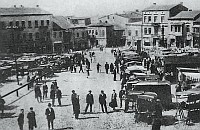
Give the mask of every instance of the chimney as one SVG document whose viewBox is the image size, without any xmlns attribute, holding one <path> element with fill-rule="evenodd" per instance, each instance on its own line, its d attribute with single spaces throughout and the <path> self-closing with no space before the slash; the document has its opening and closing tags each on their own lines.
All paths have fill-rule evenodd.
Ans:
<svg viewBox="0 0 200 130">
<path fill-rule="evenodd" d="M 14 5 L 14 8 L 16 8 L 16 5 Z"/>
<path fill-rule="evenodd" d="M 137 9 L 134 11 L 139 12 L 139 10 Z"/>
<path fill-rule="evenodd" d="M 156 5 L 156 3 L 153 3 L 153 5 Z"/>
<path fill-rule="evenodd" d="M 37 8 L 39 8 L 39 5 L 36 5 Z"/>
<path fill-rule="evenodd" d="M 183 5 L 183 2 L 180 2 L 180 5 Z"/>
<path fill-rule="evenodd" d="M 21 5 L 19 6 L 22 8 L 25 6 Z"/>
</svg>

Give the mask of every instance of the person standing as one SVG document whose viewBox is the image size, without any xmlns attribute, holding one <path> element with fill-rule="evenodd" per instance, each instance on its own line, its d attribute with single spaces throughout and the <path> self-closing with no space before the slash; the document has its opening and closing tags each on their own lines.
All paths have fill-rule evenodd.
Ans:
<svg viewBox="0 0 200 130">
<path fill-rule="evenodd" d="M 82 63 L 80 63 L 80 67 L 79 74 L 82 70 L 82 73 L 84 73 Z"/>
<path fill-rule="evenodd" d="M 93 91 L 89 90 L 89 92 L 86 97 L 86 101 L 87 105 L 85 109 L 85 113 L 86 113 L 89 106 L 90 106 L 90 112 L 92 112 L 92 106 L 94 103 L 93 93 L 92 95 L 91 92 Z"/>
<path fill-rule="evenodd" d="M 52 106 L 54 106 L 55 100 L 55 90 L 53 89 L 51 89 L 50 94 L 50 99 L 52 99 Z"/>
<path fill-rule="evenodd" d="M 111 63 L 110 66 L 110 73 L 113 73 L 114 67 L 113 63 Z"/>
<path fill-rule="evenodd" d="M 17 120 L 18 121 L 19 129 L 22 130 L 23 130 L 24 120 L 24 109 L 22 109 L 21 108 L 20 113 Z"/>
<path fill-rule="evenodd" d="M 48 128 L 49 130 L 51 125 L 52 129 L 54 129 L 54 125 L 53 122 L 55 118 L 55 114 L 54 110 L 51 106 L 51 103 L 48 103 L 48 107 L 45 112 L 46 117 L 48 122 Z"/>
<path fill-rule="evenodd" d="M 116 73 L 116 68 L 114 68 L 113 71 L 113 77 L 114 75 L 113 80 L 116 81 L 116 77 L 117 71 Z"/>
<path fill-rule="evenodd" d="M 121 89 L 119 93 L 120 103 L 120 108 L 122 108 L 122 99 L 124 94 L 125 96 L 125 90 Z"/>
<path fill-rule="evenodd" d="M 38 102 L 42 102 L 42 94 L 40 88 L 40 86 L 36 84 L 35 89 L 35 98 L 36 98 Z"/>
<path fill-rule="evenodd" d="M 117 107 L 117 93 L 116 95 L 115 91 L 114 89 L 111 97 L 111 101 L 113 110 L 115 110 L 115 107 Z"/>
<path fill-rule="evenodd" d="M 43 101 L 45 97 L 46 98 L 47 98 L 48 88 L 47 83 L 46 85 L 46 81 L 43 86 Z"/>
<path fill-rule="evenodd" d="M 62 94 L 61 89 L 60 91 L 59 87 L 57 87 L 56 93 L 59 105 L 60 106 L 61 106 L 61 102 Z"/>
<path fill-rule="evenodd" d="M 29 130 L 34 130 L 34 127 L 37 128 L 36 120 L 35 116 L 35 112 L 33 111 L 33 107 L 30 107 L 30 113 L 29 111 L 27 115 L 28 121 Z"/>
<path fill-rule="evenodd" d="M 106 62 L 105 66 L 106 74 L 108 74 L 109 66 L 110 65 Z"/>
<path fill-rule="evenodd" d="M 105 112 L 108 113 L 107 110 L 106 101 L 106 97 L 107 99 L 106 95 L 103 90 L 101 90 L 101 94 L 99 96 L 99 102 L 101 106 L 103 114 L 104 113 L 104 109 L 105 107 Z"/>
<path fill-rule="evenodd" d="M 157 98 L 155 105 L 155 117 L 157 118 L 161 118 L 162 116 L 162 111 L 163 109 L 162 105 L 159 98 L 158 100 Z"/>
<path fill-rule="evenodd" d="M 0 105 L 1 115 L 1 119 L 4 115 L 4 109 L 5 101 L 1 96 L 0 94 Z"/>
<path fill-rule="evenodd" d="M 87 79 L 90 75 L 89 71 L 90 71 L 88 64 L 86 67 L 87 75 Z"/>
<path fill-rule="evenodd" d="M 79 97 L 75 92 L 75 90 L 72 90 L 71 100 L 72 102 L 73 108 L 73 112 L 75 115 L 75 119 L 78 119 L 79 113 L 80 115 L 80 110 Z"/>
<path fill-rule="evenodd" d="M 100 69 L 101 66 L 98 62 L 97 67 L 97 73 L 101 72 Z"/>
</svg>

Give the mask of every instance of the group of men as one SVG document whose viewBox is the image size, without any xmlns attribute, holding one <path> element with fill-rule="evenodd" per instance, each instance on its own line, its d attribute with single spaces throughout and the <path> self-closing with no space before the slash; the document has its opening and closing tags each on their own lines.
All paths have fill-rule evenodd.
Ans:
<svg viewBox="0 0 200 130">
<path fill-rule="evenodd" d="M 55 118 L 55 114 L 54 110 L 51 105 L 51 103 L 48 103 L 48 107 L 45 111 L 46 118 L 48 123 L 48 129 L 50 130 L 50 126 L 53 130 L 54 129 L 54 125 L 53 122 Z M 30 130 L 34 130 L 34 128 L 37 128 L 36 117 L 36 115 L 34 111 L 33 112 L 33 107 L 30 107 L 30 110 L 27 115 L 28 123 L 28 129 Z M 24 124 L 24 109 L 22 109 L 21 108 L 20 113 L 17 119 L 19 127 L 20 130 L 23 130 Z"/>
</svg>

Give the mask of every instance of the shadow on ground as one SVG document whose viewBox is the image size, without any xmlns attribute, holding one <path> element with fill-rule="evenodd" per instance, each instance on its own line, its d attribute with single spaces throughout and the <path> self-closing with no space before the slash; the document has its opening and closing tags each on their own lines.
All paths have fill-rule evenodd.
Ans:
<svg viewBox="0 0 200 130">
<path fill-rule="evenodd" d="M 7 118 L 13 118 L 18 117 L 14 114 L 16 113 L 3 113 L 5 114 L 1 115 L 1 118 L 4 118 L 2 119 Z"/>
<path fill-rule="evenodd" d="M 54 129 L 55 130 L 64 130 L 73 129 L 73 127 L 68 127 L 64 128 Z"/>
</svg>

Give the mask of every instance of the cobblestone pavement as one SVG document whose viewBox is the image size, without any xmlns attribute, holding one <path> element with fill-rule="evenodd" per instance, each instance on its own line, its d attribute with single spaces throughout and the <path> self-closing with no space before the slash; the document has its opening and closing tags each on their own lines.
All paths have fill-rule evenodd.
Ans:
<svg viewBox="0 0 200 130">
<path fill-rule="evenodd" d="M 114 59 L 109 50 L 103 52 L 95 51 L 96 55 L 96 62 L 91 64 L 92 69 L 90 78 L 87 78 L 87 73 L 73 73 L 67 72 L 57 73 L 55 77 L 47 80 L 49 81 L 47 84 L 49 88 L 51 83 L 55 78 L 57 80 L 59 88 L 61 89 L 63 95 L 62 102 L 62 107 L 54 107 L 56 118 L 54 122 L 56 130 L 72 129 L 85 130 L 109 129 L 136 130 L 150 130 L 151 126 L 146 125 L 142 123 L 135 124 L 134 113 L 124 113 L 122 109 L 118 108 L 118 112 L 114 112 L 108 107 L 109 114 L 102 113 L 98 102 L 98 96 L 103 89 L 107 95 L 107 106 L 109 101 L 110 103 L 112 90 L 114 89 L 119 93 L 120 87 L 119 74 L 117 78 L 118 81 L 113 82 L 113 75 L 109 74 L 105 74 L 104 65 L 106 61 L 109 63 L 114 62 Z M 0 119 L 0 130 L 18 130 L 17 117 L 21 108 L 25 109 L 25 120 L 24 129 L 26 130 L 28 129 L 27 120 L 26 116 L 28 112 L 30 107 L 33 107 L 36 114 L 37 126 L 36 130 L 47 130 L 47 123 L 46 118 L 44 113 L 48 103 L 52 101 L 49 98 L 45 99 L 42 103 L 38 103 L 34 97 L 34 92 L 30 92 L 30 93 L 24 96 L 19 100 L 11 104 L 5 112 L 7 118 Z M 74 89 L 80 96 L 81 113 L 78 120 L 75 120 L 74 116 L 72 112 L 71 97 L 71 90 Z M 85 100 L 88 90 L 92 90 L 94 97 L 93 114 L 83 114 L 86 105 Z M 180 130 L 184 129 L 197 130 L 200 126 L 198 123 L 193 126 L 187 127 L 182 126 L 177 129 L 181 129 Z M 96 73 L 96 65 L 98 61 L 102 66 L 102 73 Z M 162 126 L 161 130 L 176 130 L 175 126 Z M 15 95 L 11 95 L 10 98 L 15 98 Z M 56 101 L 56 105 L 58 105 L 57 100 Z"/>
</svg>

